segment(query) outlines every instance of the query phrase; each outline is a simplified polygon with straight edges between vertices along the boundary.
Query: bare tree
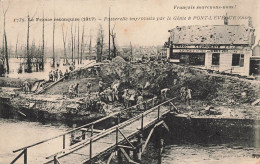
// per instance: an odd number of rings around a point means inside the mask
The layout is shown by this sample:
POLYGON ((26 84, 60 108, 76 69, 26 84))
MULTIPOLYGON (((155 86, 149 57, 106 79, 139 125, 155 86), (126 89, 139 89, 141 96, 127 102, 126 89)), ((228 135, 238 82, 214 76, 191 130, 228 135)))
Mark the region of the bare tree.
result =
POLYGON ((110 43, 111 39, 110 38, 111 34, 110 27, 110 6, 109 8, 109 50, 108 59, 110 60, 111 59, 110 52, 110 43))
POLYGON ((71 50, 72 58, 72 62, 74 61, 74 57, 73 44, 74 46, 73 41, 73 36, 72 23, 71 26, 71 50))
POLYGON ((130 61, 129 59, 130 63, 131 63, 133 59, 132 46, 131 41, 130 43, 130 61))
POLYGON ((99 62, 101 62, 102 59, 103 47, 104 34, 103 29, 101 23, 99 26, 97 37, 97 46, 96 44, 97 52, 97 57, 96 61, 99 62))
POLYGON ((80 61, 79 60, 80 60, 79 57, 79 44, 80 46, 79 39, 79 21, 78 24, 78 45, 77 43, 78 48, 78 66, 80 61))
POLYGON ((115 43, 116 33, 114 33, 115 24, 114 26, 111 33, 113 46, 113 56, 115 59, 116 55, 116 47, 115 43))
POLYGON ((85 48, 84 43, 84 24, 83 26, 82 32, 81 45, 81 51, 80 60, 80 64, 82 64, 82 58, 84 51, 85 48))
POLYGON ((68 62, 66 51, 66 45, 67 35, 67 31, 66 29, 66 34, 64 34, 64 25, 63 23, 62 28, 63 39, 64 51, 65 63, 67 66, 68 62))
POLYGON ((55 14, 54 12, 53 26, 53 65, 51 66, 55 67, 55 46, 54 48, 55 44, 55 14))
POLYGON ((29 12, 27 17, 28 17, 27 35, 27 47, 26 45, 27 49, 26 47, 27 61, 27 72, 30 73, 32 72, 31 59, 29 47, 29 43, 30 29, 30 19, 29 12))
POLYGON ((101 47, 99 49, 99 53, 96 55, 98 55, 97 58, 98 62, 101 62, 103 53, 104 41, 104 31, 102 26, 100 23, 97 37, 97 44, 98 42, 97 46, 101 47))
MULTIPOLYGON (((27 20, 28 25, 27 28, 27 43, 26 47, 27 63, 27 70, 26 72, 30 73, 32 72, 32 68, 31 61, 32 57, 30 51, 29 43, 30 35, 30 26, 31 28, 30 21, 31 21, 30 16, 28 11, 27 20)), ((34 15, 31 17, 33 19, 37 12, 38 7, 35 11, 34 15)))
MULTIPOLYGON (((74 30, 75 28, 74 32, 73 39, 73 47, 75 54, 75 58, 76 58, 76 24, 74 30)), ((73 61, 75 62, 74 65, 76 63, 76 59, 73 61)))
POLYGON ((90 36, 89 49, 89 57, 91 57, 92 49, 92 35, 90 31, 90 36))
POLYGON ((6 14, 9 8, 9 2, 11 1, 8 1, 8 4, 6 8, 5 9, 3 3, 2 5, 2 9, 4 20, 3 24, 4 28, 3 33, 4 42, 3 46, 4 44, 3 50, 4 48, 4 52, 6 63, 6 72, 9 73, 9 61, 8 50, 7 41, 6 30, 5 25, 6 27, 6 14))
POLYGON ((18 42, 18 35, 17 37, 16 44, 15 55, 18 60, 18 48, 17 50, 18 42))
POLYGON ((41 64, 41 69, 44 70, 44 53, 45 43, 44 34, 45 30, 44 32, 45 28, 44 19, 44 10, 43 13, 43 26, 42 31, 43 29, 42 34, 42 57, 41 55, 42 59, 41 64))

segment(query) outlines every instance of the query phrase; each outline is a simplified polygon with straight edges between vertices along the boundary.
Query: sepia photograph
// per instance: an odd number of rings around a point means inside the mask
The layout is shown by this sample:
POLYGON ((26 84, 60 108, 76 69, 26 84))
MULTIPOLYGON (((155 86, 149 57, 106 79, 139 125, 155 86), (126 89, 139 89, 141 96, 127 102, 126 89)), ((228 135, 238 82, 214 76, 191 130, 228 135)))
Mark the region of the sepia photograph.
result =
POLYGON ((260 164, 260 0, 254 0, 53 0, 0 0, 0 164, 260 164))

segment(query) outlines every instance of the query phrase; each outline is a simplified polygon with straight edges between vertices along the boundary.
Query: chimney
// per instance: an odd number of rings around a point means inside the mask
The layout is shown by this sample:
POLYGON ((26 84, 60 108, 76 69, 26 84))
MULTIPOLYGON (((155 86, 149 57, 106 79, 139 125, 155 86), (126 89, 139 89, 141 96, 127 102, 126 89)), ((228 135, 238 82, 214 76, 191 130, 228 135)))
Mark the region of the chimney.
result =
POLYGON ((252 28, 253 28, 252 17, 250 16, 248 20, 248 26, 252 28))

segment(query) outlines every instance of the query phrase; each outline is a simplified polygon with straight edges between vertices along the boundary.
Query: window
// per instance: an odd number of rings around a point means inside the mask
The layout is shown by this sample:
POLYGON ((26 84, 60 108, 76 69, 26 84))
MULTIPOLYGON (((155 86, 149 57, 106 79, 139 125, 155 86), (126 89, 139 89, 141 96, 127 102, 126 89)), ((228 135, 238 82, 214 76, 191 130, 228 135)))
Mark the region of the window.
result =
POLYGON ((172 53, 170 57, 172 59, 179 59, 180 57, 181 56, 177 53, 172 53))
POLYGON ((212 65, 219 65, 220 55, 220 53, 213 53, 212 56, 212 65))
POLYGON ((244 54, 233 54, 232 57, 232 66, 238 66, 243 67, 244 65, 244 54))

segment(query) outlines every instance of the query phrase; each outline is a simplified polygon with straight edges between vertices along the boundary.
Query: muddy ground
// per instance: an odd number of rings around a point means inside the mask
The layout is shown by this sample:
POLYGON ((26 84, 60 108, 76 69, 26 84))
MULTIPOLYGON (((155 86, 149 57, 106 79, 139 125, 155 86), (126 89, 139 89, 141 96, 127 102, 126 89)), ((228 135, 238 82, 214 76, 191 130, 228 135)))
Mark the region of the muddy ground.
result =
MULTIPOLYGON (((212 110, 218 113, 215 117, 229 117, 250 118, 259 119, 260 112, 259 106, 250 105, 256 100, 260 98, 260 81, 243 79, 241 78, 209 73, 204 70, 199 70, 183 66, 176 65, 169 63, 158 63, 157 61, 146 63, 134 63, 130 64, 125 62, 122 58, 118 57, 109 63, 101 64, 98 72, 96 68, 92 70, 88 69, 84 69, 77 73, 71 74, 69 79, 55 85, 46 91, 43 95, 67 95, 69 86, 72 84, 79 83, 79 92, 80 96, 84 96, 87 91, 86 86, 88 82, 92 83, 92 92, 98 91, 98 81, 102 79, 105 84, 105 87, 109 87, 115 80, 120 81, 119 91, 121 92, 125 89, 131 89, 144 88, 148 81, 150 85, 144 89, 147 95, 160 97, 160 89, 169 88, 168 97, 177 97, 176 101, 176 105, 181 113, 189 113, 192 115, 209 115, 205 112, 205 108, 210 106, 212 110), (180 87, 185 87, 192 90, 192 97, 190 105, 186 104, 186 102, 180 99, 180 87)), ((7 86, 19 87, 20 83, 19 80, 14 80, 13 85, 9 82, 7 86)), ((0 78, 1 86, 6 84, 0 78)))

